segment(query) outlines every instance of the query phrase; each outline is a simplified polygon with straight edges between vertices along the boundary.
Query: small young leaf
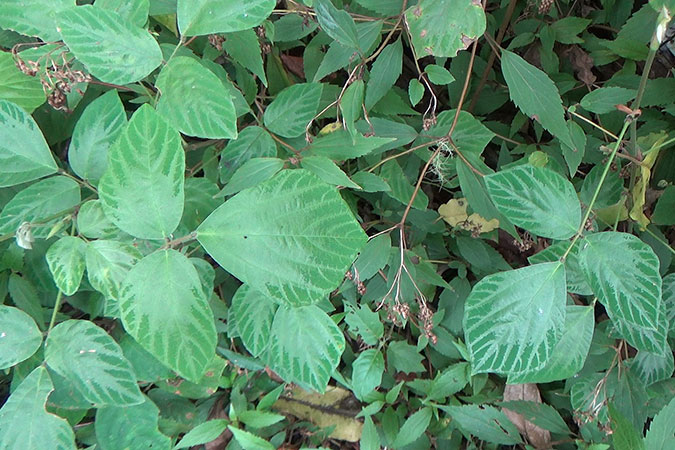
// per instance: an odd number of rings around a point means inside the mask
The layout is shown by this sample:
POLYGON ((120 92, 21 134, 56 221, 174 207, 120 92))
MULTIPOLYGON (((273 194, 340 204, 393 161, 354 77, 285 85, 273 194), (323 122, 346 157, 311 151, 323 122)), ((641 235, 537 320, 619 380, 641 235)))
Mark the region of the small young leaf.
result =
POLYGON ((82 239, 72 236, 64 236, 52 245, 46 253, 46 259, 56 285, 67 296, 73 295, 79 288, 84 273, 86 244, 82 239))
POLYGON ((635 90, 618 87, 602 87, 594 90, 583 97, 580 102, 581 106, 588 111, 598 114, 608 113, 617 110, 615 105, 625 105, 633 99, 636 94, 635 90))
MULTIPOLYGON (((409 202, 415 189, 409 182, 400 166, 395 159, 384 164, 381 169, 380 176, 391 186, 391 191, 386 193, 391 197, 405 205, 409 202)), ((420 189, 411 206, 420 210, 426 210, 429 200, 425 193, 420 189)))
POLYGON ((433 64, 428 64, 424 69, 428 76, 431 82, 436 85, 445 85, 449 84, 454 81, 454 78, 450 72, 446 69, 444 67, 433 64))
POLYGON ((30 316, 20 309, 13 307, 0 304, 0 370, 8 369, 27 359, 35 353, 40 347, 42 343, 42 335, 34 320, 30 316))
POLYGON ((390 186, 379 176, 365 171, 361 171, 356 173, 351 177, 352 181, 359 185, 362 190, 366 192, 386 192, 391 190, 390 186))
POLYGON ((284 161, 278 158, 269 157, 251 158, 245 162, 236 170, 227 184, 215 197, 221 197, 235 194, 243 190, 256 186, 272 177, 282 169, 285 163, 284 161))
POLYGON ((245 450, 274 450, 275 447, 267 441, 253 434, 243 430, 241 430, 232 426, 227 426, 234 436, 238 444, 245 450))
POLYGON ((318 22, 321 27, 330 37, 344 45, 356 49, 360 49, 360 43, 358 34, 355 23, 351 16, 346 11, 336 9, 329 0, 315 0, 314 4, 318 22))
POLYGON ((359 134, 352 138, 345 130, 338 130, 327 135, 316 138, 307 151, 308 154, 326 157, 335 161, 340 161, 360 157, 368 154, 395 140, 394 138, 374 137, 376 136, 366 137, 359 134))
POLYGON ((414 78, 410 80, 408 89, 409 97, 412 106, 417 105, 424 95, 425 89, 422 83, 414 78))
POLYGON ((290 138, 298 137, 305 133, 305 128, 309 122, 315 115, 319 106, 323 85, 318 83, 305 83, 303 84, 296 84, 289 87, 280 92, 271 104, 266 109, 263 117, 265 125, 269 130, 280 136, 290 138))
POLYGON ((321 156, 310 156, 302 158, 302 167, 305 168, 327 183, 332 185, 348 187, 356 189, 360 189, 360 186, 352 181, 332 160, 321 156))
POLYGON ((402 70, 403 46, 400 38, 393 43, 384 48, 373 64, 367 86, 365 102, 366 109, 369 110, 378 102, 395 83, 401 74, 402 70))
POLYGON ((238 135, 237 139, 230 140, 224 149, 221 154, 219 165, 220 169, 220 181, 225 184, 230 180, 235 172, 247 161, 253 158, 260 157, 275 157, 277 153, 276 145, 272 137, 264 129, 257 126, 249 126, 242 130, 238 135))
POLYGON ((223 44, 224 49, 233 59, 260 78, 264 86, 268 85, 263 65, 263 61, 261 53, 261 49, 259 40, 254 29, 248 29, 237 32, 228 33, 223 44))
POLYGON ((403 447, 413 442, 425 432, 431 420, 434 411, 429 407, 425 407, 414 413, 408 418, 400 429, 391 447, 398 448, 403 447))
POLYGON ((204 444, 214 440, 227 428, 228 421, 224 419, 212 419, 198 425, 183 436, 173 449, 180 449, 204 444))
POLYGON ((240 31, 255 27, 268 17, 276 4, 276 0, 248 0, 244 2, 224 0, 177 0, 177 23, 182 36, 198 36, 219 33, 224 33, 240 31))
POLYGON ((360 441, 360 449, 365 450, 380 450, 381 447, 378 433, 376 428, 370 416, 367 416, 364 421, 364 424, 360 441))
POLYGON ((359 354, 357 358, 352 364, 352 389, 357 398, 361 399, 373 392, 376 387, 380 385, 385 366, 383 355, 379 350, 373 349, 366 349, 359 354))
POLYGON ((393 370, 409 373, 416 373, 425 371, 425 369, 421 362, 423 358, 414 346, 408 344, 404 341, 395 341, 388 344, 387 355, 387 361, 389 370, 395 369, 393 370))
POLYGON ((464 432, 485 441, 497 444, 508 445, 515 445, 522 442, 518 430, 512 422, 507 418, 505 414, 494 407, 487 405, 470 404, 461 406, 441 406, 440 408, 449 414, 464 432))
POLYGON ((356 133, 355 123, 361 115, 363 104, 365 86, 363 80, 356 80, 349 85, 343 94, 340 103, 340 109, 342 113, 345 129, 349 132, 353 139, 355 139, 356 133))

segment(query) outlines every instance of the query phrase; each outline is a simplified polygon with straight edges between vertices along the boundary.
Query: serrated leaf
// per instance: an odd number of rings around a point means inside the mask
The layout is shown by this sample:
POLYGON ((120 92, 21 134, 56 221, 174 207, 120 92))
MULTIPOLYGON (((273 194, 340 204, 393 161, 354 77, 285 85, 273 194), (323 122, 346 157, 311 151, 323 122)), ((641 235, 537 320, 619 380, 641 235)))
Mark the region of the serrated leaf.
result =
POLYGON ((47 236, 51 228, 60 218, 58 214, 65 215, 80 202, 80 188, 77 182, 64 176, 57 176, 42 180, 30 185, 15 195, 5 206, 0 214, 0 234, 14 234, 23 222, 36 223, 31 228, 32 236, 43 238, 47 236))
POLYGON ((509 88, 510 97, 516 105, 524 114, 540 123, 544 128, 568 146, 574 148, 564 117, 565 114, 557 87, 546 74, 526 61, 515 53, 503 50, 501 60, 502 72, 509 88))
POLYGON ((302 167, 308 170, 328 184, 353 188, 360 189, 360 186, 352 181, 332 160, 321 156, 310 156, 302 158, 302 167))
POLYGON ((251 29, 243 30, 238 32, 228 33, 223 44, 224 50, 236 61, 261 79, 262 84, 267 87, 267 79, 265 73, 259 40, 255 30, 251 29))
MULTIPOLYGON (((567 256, 564 262, 566 270, 567 290, 570 292, 582 295, 591 295, 592 291, 586 280, 584 275, 581 271, 579 264, 579 255, 580 243, 578 240, 567 256)), ((560 260, 567 250, 570 244, 568 241, 560 241, 527 258, 531 265, 544 262, 554 262, 560 260)))
MULTIPOLYGON (((0 99, 10 101, 31 113, 46 100, 45 93, 40 82, 39 78, 26 75, 17 68, 11 53, 7 52, 0 52, 0 99)), ((3 14, 5 6, 3 4, 3 14)))
POLYGON ((140 107, 133 115, 126 128, 109 150, 109 166, 99 182, 99 195, 107 216, 122 230, 136 237, 144 239, 161 239, 170 235, 177 227, 183 212, 184 200, 184 186, 185 154, 182 147, 179 133, 147 104, 140 107))
POLYGON ((360 41, 355 23, 351 16, 345 10, 339 10, 328 0, 315 0, 314 5, 317 19, 323 31, 336 41, 346 46, 356 49, 360 49, 360 41))
POLYGON ((281 91, 270 105, 266 109, 263 117, 265 125, 269 130, 278 135, 283 137, 292 138, 300 136, 305 133, 305 128, 310 121, 314 118, 319 106, 323 85, 319 83, 300 83, 288 87, 281 91))
MULTIPOLYGON (((380 171, 380 176, 387 182, 391 189, 387 194, 391 197, 405 205, 407 205, 411 198, 415 189, 413 185, 411 185, 397 161, 393 160, 384 164, 380 171)), ((423 211, 427 208, 429 200, 426 194, 421 190, 419 190, 412 204, 412 207, 423 211)))
MULTIPOLYGON (((604 180, 594 206, 594 210, 605 208, 615 205, 620 201, 623 189, 624 180, 620 177, 619 173, 610 171, 604 180)), ((595 191, 596 190, 604 169, 601 165, 597 165, 585 176, 579 195, 580 199, 585 205, 589 205, 595 191)))
POLYGON ((487 189, 493 202, 499 211, 514 224, 540 236, 560 240, 569 238, 575 234, 581 221, 581 208, 573 186, 569 181, 551 170, 527 165, 523 165, 484 177, 487 189))
POLYGON ((85 257, 86 245, 82 239, 72 236, 64 236, 52 245, 46 253, 46 259, 55 283, 60 290, 67 296, 73 295, 79 288, 84 273, 85 265, 85 257))
POLYGON ((272 137, 263 128, 256 126, 249 126, 242 130, 238 135, 237 139, 229 141, 221 154, 219 165, 220 169, 220 181, 225 184, 230 180, 235 172, 247 161, 253 158, 260 157, 275 157, 277 153, 276 145, 272 137))
POLYGON ((422 83, 414 78, 410 80, 408 88, 409 99, 412 106, 417 105, 424 95, 425 89, 422 83))
POLYGON ((431 420, 433 413, 432 407, 426 407, 417 411, 408 417, 400 429, 392 445, 395 448, 399 448, 407 445, 413 442, 425 432, 431 420))
POLYGON ((92 287, 105 295, 106 297, 117 301, 120 296, 120 287, 128 272, 134 264, 142 258, 142 254, 133 245, 111 240, 96 240, 88 243, 85 256, 88 280, 92 287))
POLYGON ((485 13, 480 3, 469 0, 420 0, 417 4, 408 8, 405 15, 417 59, 430 55, 441 57, 455 57, 459 51, 467 48, 473 41, 484 33, 486 25, 485 13))
POLYGON ((241 430, 233 426, 228 426, 228 429, 231 431, 237 442, 244 450, 274 450, 274 446, 267 441, 247 431, 241 430))
POLYGON ((516 400, 499 403, 501 407, 522 415, 524 419, 531 422, 535 425, 551 432, 561 434, 571 434, 568 426, 555 408, 547 404, 534 401, 516 400))
POLYGON ((625 105, 635 97, 636 91, 632 89, 628 89, 614 86, 608 87, 598 88, 587 94, 581 99, 580 103, 583 108, 591 112, 598 114, 608 113, 617 110, 615 105, 625 105))
POLYGON ((175 449, 185 448, 207 443, 215 439, 227 428, 228 422, 226 419, 213 419, 205 422, 201 423, 184 435, 174 448, 175 449))
POLYGON ((285 380, 316 391, 323 393, 333 372, 337 366, 345 347, 345 341, 342 332, 325 312, 315 305, 299 307, 288 307, 282 306, 277 310, 272 327, 270 343, 268 347, 261 357, 275 372, 285 380))
POLYGON ((579 166, 580 165, 585 153, 585 149, 587 141, 585 133, 581 126, 575 122, 570 120, 568 123, 571 141, 574 143, 574 147, 570 147, 562 143, 562 152, 568 167, 570 175, 570 177, 574 177, 579 166))
POLYGON ((0 176, 0 188, 19 184, 30 181, 55 173, 57 169, 56 163, 38 126, 32 117, 24 110, 14 103, 6 100, 0 100, 0 176))
POLYGON ((464 327, 467 347, 472 359, 472 374, 494 372, 507 375, 538 370, 546 364, 563 333, 566 313, 565 306, 566 298, 564 266, 560 263, 543 263, 514 270, 488 275, 476 284, 466 301, 464 319, 464 327))
POLYGON ((75 5, 75 0, 33 0, 29 6, 26 5, 25 0, 3 0, 2 9, 2 14, 0 14, 0 28, 13 30, 19 33, 30 36, 37 36, 46 42, 54 42, 61 39, 56 27, 56 20, 61 11, 75 5))
POLYGON ((365 86, 363 80, 355 80, 344 90, 339 104, 342 115, 342 122, 345 128, 354 139, 357 133, 355 126, 355 122, 360 116, 363 108, 364 92, 365 86))
POLYGON ((191 136, 216 139, 223 138, 236 139, 237 133, 235 108, 231 97, 220 78, 193 58, 185 56, 176 56, 162 69, 155 84, 162 94, 157 105, 157 111, 182 133, 191 136))
POLYGON ((497 444, 508 445, 515 445, 521 443, 520 435, 518 430, 512 422, 507 418, 505 414, 493 406, 485 405, 470 404, 461 406, 442 406, 441 409, 448 413, 464 432, 485 441, 497 444))
POLYGON ((381 352, 376 349, 366 349, 360 353, 356 359, 352 364, 352 389, 357 398, 361 399, 373 392, 376 387, 380 385, 385 366, 384 363, 384 358, 381 352))
POLYGON ((651 247, 633 235, 616 232, 593 233, 585 238, 580 251, 580 266, 593 292, 605 307, 610 318, 629 343, 640 350, 661 354, 663 349, 663 342, 654 342, 651 333, 658 331, 662 281, 659 272, 659 261, 651 247))
POLYGON ((137 449, 168 450, 172 448, 170 439, 158 431, 159 410, 155 404, 146 397, 144 402, 137 405, 118 407, 105 407, 97 410, 94 423, 97 443, 103 450, 116 450, 137 449))
POLYGON ((353 138, 344 130, 338 130, 327 135, 317 137, 307 150, 308 154, 326 157, 335 161, 340 161, 360 157, 368 154, 395 140, 394 138, 375 137, 375 136, 368 137, 358 134, 353 138))
POLYGON ((117 12, 87 5, 66 9, 58 14, 58 29, 65 43, 79 61, 81 61, 92 74, 104 82, 122 85, 132 83, 143 79, 162 63, 162 53, 157 42, 148 31, 125 21, 117 12))
POLYGON ((355 183, 357 183, 364 192, 386 192, 391 190, 390 186, 379 176, 365 171, 361 171, 354 174, 351 178, 355 183))
POLYGON ((227 321, 231 326, 235 327, 245 347, 254 357, 258 357, 267 347, 269 343, 271 330, 275 312, 279 305, 264 295, 246 285, 242 285, 233 296, 230 311, 230 320, 227 321))
POLYGON ((651 423, 644 440, 645 446, 648 450, 667 450, 675 440, 675 431, 672 426, 675 421, 675 398, 673 398, 659 413, 655 415, 651 423))
MULTIPOLYGON (((426 370, 421 363, 423 358, 414 346, 408 344, 404 341, 394 341, 389 344, 387 350, 387 362, 389 370, 396 369, 394 370, 409 373, 418 373, 426 370)), ((392 403, 388 399, 387 403, 392 403)))
POLYGON ((24 276, 13 273, 9 277, 7 288, 10 296, 16 307, 17 307, 32 317, 40 329, 43 328, 45 323, 42 306, 36 289, 33 283, 24 276))
POLYGON ((401 74, 402 70, 403 48, 401 39, 397 39, 395 42, 384 48, 380 54, 375 60, 371 69, 366 91, 365 102, 366 109, 369 110, 378 102, 395 83, 401 74))
POLYGON ((347 269, 366 240, 365 234, 336 190, 305 170, 285 170, 271 179, 236 195, 218 208, 197 228, 198 239, 208 253, 226 270, 254 289, 283 304, 306 305, 318 302, 339 285, 347 269))
POLYGON ((173 249, 150 254, 137 263, 129 272, 121 288, 120 309, 122 321, 127 332, 160 361, 188 380, 198 382, 215 354, 216 336, 213 313, 202 290, 199 277, 194 267, 184 255, 173 249))
POLYGON ((379 339, 383 337, 384 328, 377 312, 373 312, 368 305, 363 304, 356 307, 350 306, 346 308, 347 312, 345 320, 349 327, 349 329, 352 333, 360 335, 362 340, 368 345, 376 345, 379 339))
POLYGON ((143 398, 130 365, 125 358, 119 345, 103 330, 91 322, 82 320, 68 320, 55 326, 48 335, 45 345, 45 361, 51 369, 55 371, 72 383, 85 399, 95 407, 133 405, 143 403, 143 398))
POLYGON ((244 2, 233 2, 229 0, 177 0, 177 14, 178 26, 182 36, 198 36, 219 33, 225 33, 245 30, 257 26, 272 13, 277 0, 252 0, 244 2))
POLYGON ((642 437, 635 429, 630 421, 615 408, 614 404, 608 403, 608 410, 611 418, 612 440, 613 447, 617 450, 646 450, 642 437))
POLYGON ((27 359, 35 353, 40 347, 42 343, 42 334, 34 321, 30 316, 20 309, 13 307, 4 305, 0 305, 0 370, 8 369, 27 359))
POLYGON ((116 90, 111 90, 98 98, 88 105, 76 123, 68 153, 68 161, 73 171, 82 178, 96 184, 106 170, 108 163, 108 151, 110 147, 117 139, 124 129, 127 122, 127 118, 124 108, 116 90))
POLYGON ((675 369, 675 362, 673 356, 673 352, 666 343, 665 353, 659 355, 643 351, 639 351, 637 355, 631 362, 629 366, 638 378, 643 382, 645 386, 649 386, 660 381, 671 378, 675 369))
POLYGON ((235 194, 245 189, 256 186, 272 177, 282 169, 285 163, 283 159, 269 157, 253 158, 246 161, 236 170, 227 184, 216 196, 221 197, 235 194))

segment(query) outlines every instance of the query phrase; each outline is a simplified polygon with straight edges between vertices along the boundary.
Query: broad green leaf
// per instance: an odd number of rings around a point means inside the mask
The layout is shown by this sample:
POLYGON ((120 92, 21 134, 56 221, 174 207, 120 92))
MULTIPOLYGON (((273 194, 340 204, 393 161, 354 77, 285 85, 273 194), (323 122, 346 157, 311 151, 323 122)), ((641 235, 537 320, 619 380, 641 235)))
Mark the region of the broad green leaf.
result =
POLYGON ((587 94, 581 99, 580 103, 583 108, 591 112, 598 114, 608 113, 617 110, 615 105, 625 105, 633 99, 636 94, 635 90, 618 87, 608 87, 598 88, 587 94))
POLYGON ((314 117, 317 112, 320 102, 323 85, 319 83, 302 83, 290 86, 281 91, 270 105, 266 109, 263 117, 265 125, 269 130, 283 137, 292 138, 300 136, 305 133, 305 128, 314 117))
POLYGON ((386 192, 391 190, 391 189, 387 182, 379 176, 365 171, 361 171, 354 174, 351 178, 355 183, 357 183, 364 192, 386 192))
POLYGON ((360 157, 368 154, 395 140, 394 138, 368 137, 358 134, 353 139, 345 130, 339 130, 324 136, 320 136, 315 139, 307 151, 308 155, 322 156, 336 161, 340 161, 360 157))
POLYGON ((254 29, 248 29, 237 32, 228 33, 223 44, 224 50, 239 64, 243 66, 257 76, 262 81, 263 85, 267 86, 267 80, 264 68, 259 39, 254 29))
POLYGON ((227 428, 228 422, 226 419, 212 419, 198 425, 183 436, 173 449, 178 449, 201 445, 214 440, 227 428))
POLYGON ((237 442, 244 450, 274 450, 274 446, 267 441, 251 433, 237 428, 233 426, 229 425, 228 428, 231 431, 237 442))
MULTIPOLYGON (((488 144, 495 136, 493 132, 485 126, 482 122, 466 111, 461 111, 457 123, 456 127, 452 135, 452 140, 454 144, 465 157, 471 158, 480 156, 488 144)), ((439 113, 436 125, 424 134, 431 136, 441 136, 449 134, 457 110, 450 110, 439 113)), ((449 146, 448 151, 451 152, 453 148, 449 146)))
POLYGON ((277 153, 276 145, 272 137, 263 128, 256 126, 248 126, 240 132, 235 140, 230 140, 221 153, 219 165, 220 169, 220 181, 225 184, 230 180, 235 172, 247 161, 253 158, 260 157, 275 157, 277 153))
POLYGON ((355 126, 355 123, 361 115, 363 107, 365 84, 361 79, 353 81, 344 91, 339 104, 342 115, 342 123, 354 140, 357 133, 355 126))
POLYGON ((119 339, 119 344, 123 352, 125 357, 130 363, 138 381, 143 382, 160 382, 158 381, 174 378, 175 374, 171 370, 161 363, 130 336, 124 332, 119 339))
POLYGON ((384 328, 377 312, 373 312, 368 305, 362 304, 356 307, 350 305, 345 308, 347 312, 345 320, 348 325, 351 332, 359 335, 366 344, 373 346, 377 344, 379 339, 383 338, 384 328))
POLYGON ((361 438, 359 442, 360 449, 365 450, 380 450, 380 439, 373 421, 370 416, 367 416, 364 421, 361 438))
MULTIPOLYGON (((179 228, 180 234, 187 234, 191 232, 214 210, 223 202, 215 198, 218 192, 218 185, 214 182, 202 177, 190 177, 185 180, 185 202, 183 214, 179 228)), ((200 261, 205 261, 201 258, 200 261)))
POLYGON ((465 49, 476 39, 484 33, 486 25, 485 13, 480 3, 470 0, 420 0, 417 4, 408 8, 405 15, 417 59, 430 55, 441 57, 455 57, 459 51, 465 49))
MULTIPOLYGON (((405 205, 409 202, 415 189, 409 182, 400 166, 395 159, 384 164, 381 169, 379 175, 390 185, 391 191, 386 193, 391 197, 405 205)), ((426 210, 429 200, 426 194, 420 188, 412 204, 412 207, 421 210, 426 210)))
POLYGON ((65 215, 80 202, 80 187, 73 179, 63 176, 57 176, 42 180, 30 185, 15 195, 5 206, 0 214, 0 235, 4 234, 15 233, 23 222, 32 223, 31 232, 33 236, 43 238, 47 236, 52 226, 65 215))
POLYGON ((271 13, 276 4, 276 0, 250 0, 245 2, 225 0, 178 0, 177 8, 178 27, 182 36, 198 36, 219 33, 225 33, 245 30, 256 26, 263 22, 271 13))
POLYGON ((645 386, 649 386, 660 381, 668 379, 672 377, 675 368, 675 364, 672 351, 668 345, 666 345, 665 354, 658 355, 653 353, 649 353, 644 351, 639 351, 637 355, 628 365, 638 378, 643 382, 645 386))
MULTIPOLYGON (((594 206, 594 210, 605 208, 615 205, 620 201, 623 189, 624 180, 620 177, 619 173, 610 171, 607 175, 602 185, 594 206)), ((589 205, 595 191, 598 185, 604 169, 602 165, 597 165, 590 170, 584 179, 579 195, 580 199, 585 205, 589 205)))
POLYGON ((40 347, 42 343, 42 335, 35 322, 30 316, 20 309, 13 307, 4 305, 0 305, 0 370, 8 369, 27 359, 35 353, 40 347))
POLYGON ((237 291, 232 299, 228 324, 236 329, 246 349, 255 357, 259 357, 269 344, 270 338, 271 328, 278 305, 260 292, 252 289, 247 285, 242 285, 237 291))
POLYGON ((323 31, 336 41, 346 46, 360 50, 360 41, 355 23, 351 16, 346 11, 337 9, 329 0, 315 0, 314 5, 317 19, 323 31))
POLYGON ((280 306, 276 313, 271 331, 271 336, 269 345, 261 357, 275 372, 285 380, 323 393, 333 372, 339 363, 345 347, 345 341, 341 330, 335 324, 331 318, 316 305, 300 307, 292 307, 280 306))
POLYGON ((64 236, 52 245, 46 253, 46 259, 56 285, 66 296, 71 296, 78 290, 84 273, 86 245, 84 241, 78 237, 68 236, 64 236))
POLYGON ((88 105, 75 125, 68 153, 68 161, 73 171, 82 178, 96 185, 108 166, 108 150, 117 139, 124 129, 127 122, 127 118, 124 108, 116 90, 111 90, 98 98, 88 105))
POLYGON ((12 186, 37 179, 57 172, 57 167, 49 148, 37 124, 29 114, 15 103, 5 100, 0 100, 0 187, 12 186))
POLYGON ((236 115, 235 109, 231 96, 218 76, 191 57, 176 56, 162 69, 155 84, 162 94, 157 106, 157 111, 184 134, 204 138, 237 138, 236 115))
POLYGON ((161 239, 170 235, 176 228, 183 213, 184 199, 184 186, 185 154, 181 145, 180 134, 148 105, 143 105, 133 115, 126 128, 109 150, 109 166, 99 182, 99 193, 106 215, 122 230, 140 239, 161 239))
MULTIPOLYGON (((579 264, 579 257, 580 241, 577 241, 572 249, 567 256, 564 262, 566 271, 566 279, 567 291, 582 295, 591 295, 592 291, 586 280, 585 276, 581 271, 579 264)), ((554 244, 528 258, 529 264, 534 264, 546 262, 555 262, 560 260, 567 250, 570 244, 568 241, 562 241, 554 244)))
POLYGON ((148 19, 149 9, 151 0, 96 0, 95 7, 107 9, 117 12, 123 19, 138 27, 144 27, 148 19))
POLYGON ((659 261, 651 247, 633 235, 616 232, 605 232, 587 235, 580 251, 580 265, 594 294, 605 307, 609 316, 629 343, 640 350, 661 354, 664 343, 652 341, 649 334, 658 330, 662 280, 659 273, 659 261))
POLYGON ((455 80, 451 73, 448 70, 441 66, 433 64, 429 64, 424 69, 428 76, 430 81, 434 84, 439 85, 445 85, 449 84, 455 80))
POLYGON ((569 238, 575 234, 581 221, 581 208, 573 186, 569 181, 551 170, 527 165, 523 165, 484 177, 487 189, 491 198, 498 210, 517 226, 521 227, 539 236, 560 240, 569 238))
POLYGON ((137 449, 168 450, 172 448, 170 439, 158 431, 159 410, 155 404, 146 397, 144 402, 137 405, 117 407, 105 407, 97 410, 94 424, 97 443, 101 450, 124 450, 137 449))
POLYGON ((87 5, 67 9, 58 14, 58 29, 65 43, 79 61, 81 61, 92 74, 104 82, 122 85, 135 82, 144 78, 160 65, 162 58, 160 47, 152 35, 145 29, 132 25, 114 11, 87 5))
POLYGON ((14 305, 33 318, 40 329, 44 328, 45 322, 44 314, 39 296, 34 284, 27 278, 16 273, 12 273, 9 277, 7 288, 14 305))
POLYGON ((75 5, 75 0, 32 0, 29 6, 25 0, 3 0, 0 18, 0 28, 13 30, 19 33, 30 36, 37 36, 46 42, 50 41, 54 42, 60 40, 60 36, 56 26, 56 20, 63 10, 75 5))
POLYGON ((414 346, 408 344, 404 341, 395 341, 390 343, 389 344, 387 350, 387 361, 389 372, 393 370, 408 373, 416 373, 423 372, 426 370, 421 363, 423 358, 414 346))
POLYGON ((570 134, 571 142, 574 143, 574 147, 570 147, 562 143, 562 151, 570 173, 570 177, 574 177, 580 164, 584 156, 587 141, 585 133, 582 127, 577 123, 571 120, 567 122, 570 134))
POLYGON ((492 406, 486 405, 471 404, 460 406, 441 406, 440 408, 449 414, 457 423, 461 430, 467 434, 475 436, 479 439, 492 443, 506 445, 515 445, 521 443, 521 439, 518 430, 512 422, 508 419, 504 413, 492 406))
POLYGON ((261 409, 258 405, 257 410, 247 410, 238 413, 238 419, 247 426, 251 428, 262 428, 270 426, 287 418, 283 415, 261 410, 261 409))
POLYGON ((612 443, 615 450, 647 450, 642 439, 642 432, 638 433, 629 420, 615 408, 614 404, 608 403, 608 409, 611 419, 612 439, 612 443))
POLYGON ((565 17, 552 23, 550 26, 551 30, 555 36, 555 40, 564 44, 579 44, 584 42, 584 40, 577 36, 584 31, 592 20, 572 16, 570 17, 565 17))
POLYGON ((285 163, 284 160, 274 157, 251 158, 245 162, 236 170, 227 184, 216 196, 221 197, 235 194, 245 189, 256 186, 272 177, 282 169, 285 163))
POLYGON ((217 339, 213 315, 206 296, 202 290, 199 277, 194 267, 184 255, 173 249, 150 254, 137 263, 129 272, 121 289, 120 308, 122 321, 127 332, 160 361, 188 380, 198 382, 204 374, 206 368, 213 358, 217 339))
POLYGON ((208 253, 226 270, 254 289, 282 304, 295 305, 308 305, 320 301, 340 284, 347 269, 366 240, 365 234, 338 192, 305 170, 285 170, 271 179, 234 196, 213 212, 197 229, 198 239, 208 253))
POLYGON ((100 199, 85 201, 79 208, 77 216, 77 229, 80 234, 88 238, 101 238, 111 236, 120 232, 120 230, 106 217, 100 199))
POLYGON ((357 398, 361 399, 373 392, 376 387, 380 385, 385 366, 384 362, 384 358, 382 354, 379 350, 370 348, 361 352, 352 364, 352 389, 357 398))
POLYGON ((431 420, 433 413, 433 409, 430 407, 426 407, 417 411, 407 418, 405 422, 399 430, 392 447, 397 448, 403 447, 413 442, 425 432, 431 420))
POLYGON ((142 258, 140 251, 131 244, 110 240, 96 240, 88 243, 85 253, 85 257, 88 280, 92 287, 102 293, 107 297, 116 301, 120 299, 120 287, 128 272, 134 264, 142 258))
POLYGON ((391 249, 392 248, 390 235, 387 233, 370 239, 361 252, 354 265, 355 275, 361 280, 368 280, 377 274, 378 270, 384 268, 388 261, 391 249))
POLYGON ((539 383, 547 383, 572 377, 581 371, 586 360, 591 344, 595 324, 593 311, 592 307, 573 305, 567 305, 563 335, 553 349, 552 353, 544 366, 538 370, 512 374, 508 378, 509 384, 539 383))
POLYGON ((328 184, 353 188, 360 189, 360 186, 352 181, 333 161, 325 157, 319 156, 309 156, 302 159, 302 167, 308 170, 328 184))
POLYGON ((675 225, 675 186, 668 186, 659 198, 654 209, 651 219, 654 224, 661 225, 675 225))
POLYGON ((472 359, 472 374, 494 372, 507 375, 535 371, 543 367, 551 356, 564 331, 566 294, 564 266, 560 263, 544 263, 489 275, 476 284, 465 303, 464 328, 467 347, 472 359))
POLYGON ((403 3, 403 0, 356 0, 356 3, 364 7, 385 17, 393 16, 398 15, 401 11, 403 3))
POLYGON ((498 405, 505 408, 522 415, 525 419, 546 430, 560 434, 570 434, 569 428, 557 410, 551 406, 546 404, 533 401, 516 400, 502 402, 498 405))
POLYGON ((129 363, 125 358, 119 345, 103 330, 90 321, 80 320, 68 320, 55 326, 48 335, 45 345, 45 361, 51 369, 55 371, 72 383, 88 402, 94 407, 133 405, 143 403, 143 397, 136 382, 136 378, 129 363))
MULTIPOLYGON (((12 102, 30 113, 39 106, 45 102, 46 98, 45 93, 39 79, 25 74, 18 69, 11 53, 7 52, 0 52, 0 99, 12 102)), ((3 4, 3 11, 5 7, 3 4)))
POLYGON ((396 82, 401 74, 402 70, 403 48, 401 39, 397 39, 395 42, 384 48, 373 64, 367 86, 365 101, 366 110, 368 110, 377 103, 396 82))
POLYGON ((668 450, 672 445, 675 440, 675 429, 672 427, 675 422, 675 397, 654 417, 644 440, 645 446, 648 450, 668 450))
POLYGON ((561 98, 556 86, 546 74, 526 61, 515 53, 503 50, 501 60, 502 72, 509 88, 509 93, 512 100, 524 114, 540 123, 543 127, 567 146, 575 148, 565 121, 561 98))
POLYGON ((454 364, 442 372, 438 374, 434 380, 428 395, 431 400, 442 400, 462 390, 468 383, 471 379, 470 372, 470 365, 464 362, 454 364))
POLYGON ((75 450, 76 448, 73 430, 66 420, 46 411, 46 404, 47 398, 54 388, 46 369, 40 365, 30 373, 12 393, 0 411, 0 448, 4 449, 39 450, 49 449, 60 450, 75 450))

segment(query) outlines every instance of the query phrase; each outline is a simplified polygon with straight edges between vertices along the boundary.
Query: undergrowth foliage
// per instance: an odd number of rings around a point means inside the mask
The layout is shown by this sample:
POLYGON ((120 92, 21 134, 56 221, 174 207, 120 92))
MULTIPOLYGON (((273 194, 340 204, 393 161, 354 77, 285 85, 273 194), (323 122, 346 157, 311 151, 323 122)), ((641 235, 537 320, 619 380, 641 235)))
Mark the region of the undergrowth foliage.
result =
POLYGON ((2 0, 0 8, 0 326, 0 450, 316 448, 405 449, 453 448, 670 449, 675 441, 674 339, 675 107, 673 0, 534 1, 422 0, 2 0))

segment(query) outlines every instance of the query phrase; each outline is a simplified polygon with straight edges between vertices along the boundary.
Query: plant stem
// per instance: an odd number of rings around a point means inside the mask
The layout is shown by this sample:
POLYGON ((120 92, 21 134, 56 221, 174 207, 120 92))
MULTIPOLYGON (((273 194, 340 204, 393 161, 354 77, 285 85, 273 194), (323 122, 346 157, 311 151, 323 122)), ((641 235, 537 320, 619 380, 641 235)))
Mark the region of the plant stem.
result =
POLYGON ((189 234, 176 239, 171 240, 165 243, 159 250, 165 250, 173 248, 184 243, 188 242, 197 238, 197 234, 198 233, 194 232, 189 233, 189 234))
POLYGON ((59 288, 55 302, 54 307, 48 328, 47 333, 48 336, 55 324, 56 317, 58 312, 60 308, 63 297, 63 293, 59 288))

